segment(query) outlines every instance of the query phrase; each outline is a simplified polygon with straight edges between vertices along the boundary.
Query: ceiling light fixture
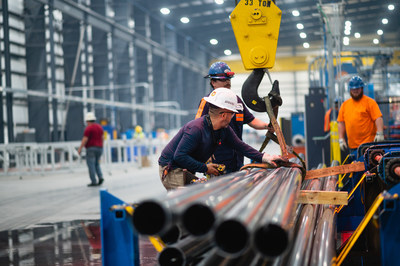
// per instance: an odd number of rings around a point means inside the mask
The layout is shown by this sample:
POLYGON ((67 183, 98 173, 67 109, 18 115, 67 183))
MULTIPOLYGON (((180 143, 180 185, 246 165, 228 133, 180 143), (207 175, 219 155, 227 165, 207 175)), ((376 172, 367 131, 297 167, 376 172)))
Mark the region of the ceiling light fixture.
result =
POLYGON ((129 19, 128 22, 129 29, 130 28, 134 28, 135 24, 135 23, 133 19, 129 19))
POLYGON ((297 10, 293 10, 292 13, 292 15, 296 17, 300 15, 299 11, 297 10))
POLYGON ((179 20, 183 23, 186 24, 190 22, 190 19, 187 17, 183 17, 179 20))
POLYGON ((389 4, 388 6, 388 10, 390 10, 391 11, 395 9, 395 6, 393 4, 389 4))
POLYGON ((232 54, 231 50, 227 49, 225 51, 224 49, 224 54, 228 56, 232 54))
POLYGON ((351 31, 347 29, 344 31, 345 36, 346 35, 350 35, 351 33, 351 31))
POLYGON ((383 35, 383 30, 379 29, 378 31, 377 29, 377 34, 379 35, 383 35))
POLYGON ((306 33, 302 32, 301 31, 300 36, 303 40, 304 39, 307 37, 306 33))
POLYGON ((222 5, 224 2, 224 0, 215 0, 215 3, 219 5, 222 5))
POLYGON ((300 30, 304 29, 304 25, 300 23, 299 23, 295 26, 300 30))
POLYGON ((352 24, 351 21, 345 21, 345 26, 350 27, 351 27, 352 24))
POLYGON ((166 8, 161 8, 160 11, 163 15, 167 15, 170 14, 170 9, 166 8))
POLYGON ((216 39, 210 39, 210 43, 213 45, 217 45, 218 44, 218 40, 216 39))
POLYGON ((349 41, 350 41, 349 37, 344 37, 343 40, 343 44, 347 46, 348 44, 349 46, 349 41))
POLYGON ((357 32, 355 34, 354 32, 354 37, 358 39, 359 38, 361 37, 361 34, 357 32))
POLYGON ((310 47, 309 43, 305 42, 304 44, 303 42, 303 47, 307 49, 310 47))
POLYGON ((375 44, 379 44, 379 40, 375 38, 374 40, 373 38, 373 43, 375 44))
POLYGON ((388 24, 388 19, 384 18, 382 20, 382 24, 388 24))

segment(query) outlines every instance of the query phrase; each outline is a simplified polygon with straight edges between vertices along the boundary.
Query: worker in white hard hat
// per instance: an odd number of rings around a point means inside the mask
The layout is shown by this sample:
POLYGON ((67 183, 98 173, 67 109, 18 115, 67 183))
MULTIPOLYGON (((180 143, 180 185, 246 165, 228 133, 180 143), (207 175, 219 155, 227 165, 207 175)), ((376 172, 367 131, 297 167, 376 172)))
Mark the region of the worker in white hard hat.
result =
POLYGON ((184 174, 184 169, 194 174, 195 172, 204 173, 216 176, 220 174, 218 170, 218 164, 212 163, 206 164, 206 162, 218 147, 223 144, 239 152, 245 156, 257 162, 269 163, 276 166, 275 160, 282 160, 281 156, 277 155, 270 155, 266 153, 261 153, 239 139, 229 124, 233 116, 238 113, 237 109, 238 105, 236 94, 229 89, 225 88, 218 88, 207 97, 202 98, 209 103, 209 110, 208 114, 192 121, 183 126, 163 150, 159 160, 159 171, 162 183, 167 190, 173 189, 185 185, 184 174))
MULTIPOLYGON (((238 112, 234 114, 233 118, 230 122, 230 126, 238 137, 240 139, 242 139, 243 129, 244 124, 248 124, 252 128, 260 130, 265 129, 273 130, 272 128, 268 128, 268 123, 254 117, 252 113, 248 109, 240 98, 236 95, 238 103, 238 112)), ((237 171, 243 166, 244 160, 244 156, 229 147, 225 145, 222 145, 217 148, 212 157, 212 161, 216 163, 226 165, 226 173, 237 171)), ((224 62, 216 62, 211 65, 209 71, 208 75, 203 78, 210 78, 210 84, 213 90, 222 87, 230 89, 231 87, 231 78, 233 78, 235 73, 231 71, 230 67, 224 62)), ((209 105, 203 98, 199 105, 197 113, 195 118, 198 118, 209 113, 209 105)))
POLYGON ((85 119, 87 126, 84 131, 84 135, 82 139, 81 144, 77 152, 80 154, 84 146, 86 149, 86 160, 89 172, 89 176, 91 180, 91 183, 87 185, 91 187, 101 185, 104 181, 103 175, 100 166, 100 158, 103 152, 103 134, 104 136, 103 128, 99 124, 95 122, 96 120, 95 114, 92 112, 88 112, 85 117, 85 119), (98 182, 96 178, 96 174, 98 178, 98 182))

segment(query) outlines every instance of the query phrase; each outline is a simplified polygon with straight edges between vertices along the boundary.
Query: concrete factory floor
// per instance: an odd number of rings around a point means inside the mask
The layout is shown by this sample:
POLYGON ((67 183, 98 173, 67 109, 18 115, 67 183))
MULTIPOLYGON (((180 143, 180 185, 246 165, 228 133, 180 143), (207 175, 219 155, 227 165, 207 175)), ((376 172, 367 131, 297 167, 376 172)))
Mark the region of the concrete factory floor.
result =
MULTIPOLYGON (((166 193, 159 180, 157 163, 152 162, 152 166, 139 169, 131 167, 107 169, 103 169, 105 181, 101 187, 86 187, 90 180, 85 166, 68 173, 49 173, 42 175, 0 176, 0 265, 90 265, 101 265, 100 238, 97 243, 89 242, 84 229, 90 228, 94 234, 99 233, 100 206, 99 189, 106 189, 115 196, 126 202, 132 202, 166 193)), ((141 248, 148 251, 144 259, 153 260, 148 265, 154 265, 155 255, 154 247, 145 241, 141 241, 141 248)), ((144 260, 141 265, 146 265, 144 260)))

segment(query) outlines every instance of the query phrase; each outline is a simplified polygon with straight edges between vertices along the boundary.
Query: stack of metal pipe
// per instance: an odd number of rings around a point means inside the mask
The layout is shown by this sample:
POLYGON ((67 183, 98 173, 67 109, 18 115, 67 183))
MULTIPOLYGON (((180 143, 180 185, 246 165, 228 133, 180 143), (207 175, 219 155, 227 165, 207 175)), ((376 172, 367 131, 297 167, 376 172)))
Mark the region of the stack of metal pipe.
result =
POLYGON ((189 264, 216 265, 236 265, 244 263, 249 264, 256 259, 258 263, 266 261, 273 261, 287 252, 292 234, 293 225, 302 176, 299 168, 282 168, 266 169, 257 168, 244 170, 213 179, 203 184, 195 184, 170 192, 167 196, 156 199, 150 199, 139 203, 134 212, 132 220, 135 230, 142 235, 165 235, 179 227, 186 237, 181 237, 179 241, 166 247, 159 255, 159 265, 185 265, 189 264))
MULTIPOLYGON (((296 225, 294 229, 294 236, 293 241, 288 253, 280 259, 279 265, 330 265, 335 264, 336 255, 335 238, 336 234, 335 229, 335 205, 299 204, 298 209, 298 215, 296 219, 296 225)), ((301 189, 310 190, 336 191, 337 175, 318 179, 308 180, 304 181, 301 189)), ((330 166, 337 166, 338 162, 334 160, 330 166)))

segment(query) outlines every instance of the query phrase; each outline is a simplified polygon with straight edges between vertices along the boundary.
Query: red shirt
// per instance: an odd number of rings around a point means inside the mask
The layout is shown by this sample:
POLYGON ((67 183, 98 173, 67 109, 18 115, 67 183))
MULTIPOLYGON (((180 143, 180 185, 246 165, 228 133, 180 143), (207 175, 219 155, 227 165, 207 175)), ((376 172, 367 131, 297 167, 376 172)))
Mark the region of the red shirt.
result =
POLYGON ((87 126, 84 132, 84 136, 88 137, 88 140, 85 146, 86 148, 93 147, 103 147, 103 129, 99 124, 95 123, 92 124, 87 126))

